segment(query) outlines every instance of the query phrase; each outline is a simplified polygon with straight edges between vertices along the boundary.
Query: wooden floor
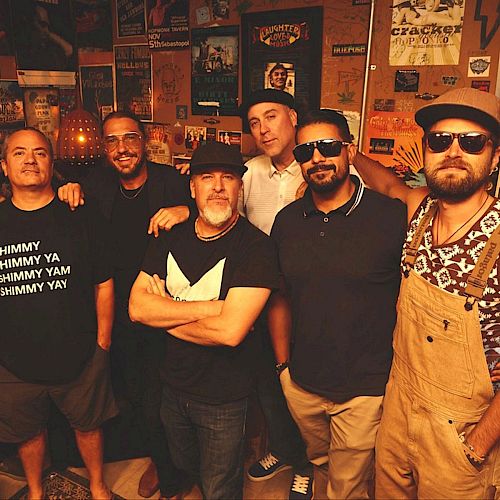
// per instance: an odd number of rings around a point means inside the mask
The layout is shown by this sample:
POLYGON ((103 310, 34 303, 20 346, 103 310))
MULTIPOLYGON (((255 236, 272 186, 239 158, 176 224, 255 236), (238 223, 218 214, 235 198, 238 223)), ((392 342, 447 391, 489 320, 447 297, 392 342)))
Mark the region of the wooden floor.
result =
MULTIPOLYGON (((139 458, 105 464, 105 480, 114 492, 127 499, 140 499, 137 491, 139 479, 149 464, 149 459, 139 458)), ((288 499, 290 483, 292 476, 291 470, 287 470, 278 474, 273 478, 267 481, 255 482, 245 479, 244 498, 250 500, 261 500, 288 499)), ((26 484, 22 481, 17 481, 4 476, 0 476, 0 499, 7 499, 26 484)), ((326 486, 324 479, 320 476, 316 481, 314 499, 326 498, 325 491, 326 486)), ((200 490, 196 487, 183 498, 187 500, 199 500, 202 498, 200 490)), ((68 469, 87 478, 86 470, 77 468, 68 469)), ((159 499, 158 492, 150 498, 159 499)))

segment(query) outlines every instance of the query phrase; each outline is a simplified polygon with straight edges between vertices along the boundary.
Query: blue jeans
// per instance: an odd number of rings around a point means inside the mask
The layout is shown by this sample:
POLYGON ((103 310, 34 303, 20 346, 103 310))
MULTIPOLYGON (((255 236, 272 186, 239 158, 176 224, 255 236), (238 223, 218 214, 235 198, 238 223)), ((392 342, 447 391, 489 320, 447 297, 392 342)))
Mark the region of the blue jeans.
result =
POLYGON ((247 403, 247 398, 224 404, 208 404, 193 400, 187 395, 181 395, 172 391, 168 387, 164 387, 162 400, 161 415, 174 464, 180 469, 190 475, 195 481, 199 479, 203 497, 210 500, 227 499, 241 499, 243 494, 243 456, 247 403))

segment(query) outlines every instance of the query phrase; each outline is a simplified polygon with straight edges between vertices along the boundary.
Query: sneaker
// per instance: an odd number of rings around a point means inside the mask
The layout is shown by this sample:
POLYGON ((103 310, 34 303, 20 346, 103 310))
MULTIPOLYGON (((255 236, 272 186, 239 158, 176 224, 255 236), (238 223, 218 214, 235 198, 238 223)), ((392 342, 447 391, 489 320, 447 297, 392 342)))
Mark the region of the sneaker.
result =
POLYGON ((302 475, 295 473, 293 477, 292 484, 290 490, 289 496, 289 500, 311 500, 313 497, 313 477, 308 475, 302 475))
POLYGON ((270 452, 263 457, 249 468, 247 474, 248 478, 252 481, 263 481, 271 478, 280 472, 292 468, 292 466, 283 462, 270 452))

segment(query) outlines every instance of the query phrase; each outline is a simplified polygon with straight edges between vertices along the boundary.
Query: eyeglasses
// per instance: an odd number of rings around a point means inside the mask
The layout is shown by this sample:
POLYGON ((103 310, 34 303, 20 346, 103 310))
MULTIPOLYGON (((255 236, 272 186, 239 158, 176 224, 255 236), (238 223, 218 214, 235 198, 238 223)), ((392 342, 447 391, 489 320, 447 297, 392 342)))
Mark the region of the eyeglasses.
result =
POLYGON ((302 163, 309 161, 313 157, 314 151, 317 148, 321 155, 325 157, 337 157, 340 155, 342 147, 352 143, 333 139, 323 139, 321 140, 308 142, 296 146, 293 151, 293 154, 297 162, 302 163))
POLYGON ((457 133, 436 131, 427 134, 426 139, 429 150, 435 153, 440 153, 445 151, 450 148, 454 140, 457 138, 460 148, 465 152, 471 154, 477 154, 483 151, 486 143, 492 138, 485 134, 478 132, 457 133))
POLYGON ((103 138, 104 147, 106 151, 111 152, 117 149, 119 145, 120 141, 122 141, 126 147, 137 148, 141 145, 142 136, 138 133, 134 132, 129 132, 124 134, 118 135, 109 135, 103 138))

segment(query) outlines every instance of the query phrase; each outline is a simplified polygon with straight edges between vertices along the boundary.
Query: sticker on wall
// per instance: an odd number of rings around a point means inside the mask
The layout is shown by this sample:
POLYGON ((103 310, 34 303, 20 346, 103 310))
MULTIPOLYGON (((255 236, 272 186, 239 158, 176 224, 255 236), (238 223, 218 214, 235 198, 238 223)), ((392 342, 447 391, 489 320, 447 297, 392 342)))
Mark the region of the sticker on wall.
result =
POLYGON ((206 141, 209 142, 213 142, 217 140, 217 132, 216 128, 210 127, 209 126, 206 130, 206 141))
POLYGON ((338 44, 332 46, 332 56, 362 56, 366 55, 367 48, 366 44, 338 44))
POLYGON ((387 111, 391 112, 394 111, 395 107, 395 100, 393 99, 375 99, 374 104, 374 110, 377 111, 387 111))
POLYGON ((490 81, 488 80, 472 80, 471 85, 471 87, 477 89, 488 92, 490 91, 490 81))
POLYGON ((379 154, 392 155, 394 148, 394 139, 370 138, 370 142, 369 151, 370 154, 379 154))
POLYGON ((455 86, 457 82, 458 78, 457 76, 442 76, 441 79, 442 84, 448 86, 455 86))
POLYGON ((488 77, 490 69, 491 61, 491 56, 480 56, 476 57, 469 57, 468 72, 468 77, 488 77))
POLYGON ((206 141, 206 127, 192 126, 185 126, 185 132, 184 137, 185 147, 188 149, 193 150, 197 149, 201 142, 206 141))
POLYGON ((419 74, 420 73, 415 70, 397 70, 395 74, 395 79, 394 92, 418 92, 419 74))
POLYGON ((185 120, 187 119, 188 109, 187 105, 176 105, 176 119, 179 120, 185 120))
POLYGON ((241 139, 242 133, 238 131, 230 131, 218 130, 218 142, 221 142, 227 145, 235 145, 241 148, 241 139))
POLYGON ((202 6, 204 7, 197 8, 195 12, 196 12, 196 18, 197 24, 201 24, 206 23, 210 21, 210 14, 209 7, 207 6, 202 6))
POLYGON ((395 66, 458 65, 462 35, 463 19, 466 0, 443 2, 416 1, 393 0, 392 7, 392 20, 390 41, 389 64, 395 66), (441 3, 447 4, 441 8, 441 3))
POLYGON ((414 112, 415 104, 415 99, 396 99, 395 111, 400 112, 414 112))

